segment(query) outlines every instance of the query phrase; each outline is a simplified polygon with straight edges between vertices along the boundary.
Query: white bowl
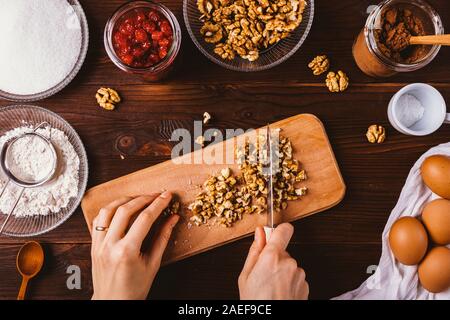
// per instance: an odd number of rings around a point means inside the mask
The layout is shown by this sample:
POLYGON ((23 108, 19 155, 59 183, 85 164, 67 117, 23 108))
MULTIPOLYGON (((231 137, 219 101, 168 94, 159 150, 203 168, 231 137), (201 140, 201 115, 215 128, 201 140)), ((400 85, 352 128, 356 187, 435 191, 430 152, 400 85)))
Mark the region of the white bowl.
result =
POLYGON ((440 92, 430 85, 422 83, 414 83, 404 87, 395 94, 390 101, 388 109, 388 117, 391 124, 394 128, 403 134, 417 136, 423 136, 431 134, 437 130, 446 122, 450 122, 450 115, 446 113, 446 104, 444 99, 440 92), (398 101, 404 94, 410 94, 420 101, 424 109, 423 117, 410 127, 406 127, 402 122, 398 114, 398 101))

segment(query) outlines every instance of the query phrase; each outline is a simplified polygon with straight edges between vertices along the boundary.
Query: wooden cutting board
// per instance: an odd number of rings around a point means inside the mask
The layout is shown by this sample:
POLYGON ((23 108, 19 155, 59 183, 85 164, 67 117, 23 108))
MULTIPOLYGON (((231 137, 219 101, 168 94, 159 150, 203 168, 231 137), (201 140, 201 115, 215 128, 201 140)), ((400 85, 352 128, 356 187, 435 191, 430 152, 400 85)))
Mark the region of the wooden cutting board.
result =
MULTIPOLYGON (((343 199, 346 188, 322 123, 316 116, 308 114, 301 114, 272 124, 271 128, 281 128, 281 134, 291 140, 294 152, 294 157, 300 161, 301 165, 306 171, 308 178, 303 184, 308 187, 308 194, 300 200, 290 201, 287 209, 281 213, 281 220, 286 222, 296 220, 327 209, 336 205, 343 199)), ((215 174, 225 167, 230 167, 235 173, 239 173, 237 165, 217 164, 175 164, 170 160, 165 162, 133 173, 94 187, 87 192, 82 202, 82 207, 90 232, 92 227, 92 221, 102 207, 121 196, 136 196, 165 189, 177 194, 183 207, 187 206, 201 190, 200 186, 211 174, 215 174)), ((165 264, 180 260, 244 237, 253 233, 257 225, 264 225, 266 218, 265 214, 246 215, 243 219, 230 228, 225 228, 221 226, 193 226, 189 224, 190 211, 184 208, 181 213, 181 218, 174 232, 164 258, 165 264)), ((233 138, 183 156, 177 160, 199 160, 201 156, 215 152, 215 157, 223 157, 225 153, 225 147, 230 147, 232 151, 237 138, 233 138)))

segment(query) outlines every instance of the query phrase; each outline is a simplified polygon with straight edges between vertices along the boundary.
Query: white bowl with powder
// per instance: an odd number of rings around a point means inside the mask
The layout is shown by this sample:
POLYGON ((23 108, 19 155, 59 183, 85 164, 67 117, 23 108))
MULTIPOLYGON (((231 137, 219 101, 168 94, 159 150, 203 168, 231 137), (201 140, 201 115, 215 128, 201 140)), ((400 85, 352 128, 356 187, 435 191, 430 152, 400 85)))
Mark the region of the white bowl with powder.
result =
POLYGON ((404 87, 395 94, 390 101, 388 109, 388 118, 393 127, 400 132, 407 135, 420 136, 428 135, 436 131, 445 123, 450 123, 450 114, 446 114, 446 104, 444 99, 438 90, 428 84, 420 83, 414 83, 404 87))
MULTIPOLYGON (((17 237, 26 237, 39 235, 54 229, 68 219, 79 206, 87 185, 88 173, 88 159, 82 141, 74 129, 60 116, 43 108, 26 105, 19 105, 0 108, 0 149, 4 142, 19 136, 25 132, 30 131, 35 127, 43 122, 47 122, 50 126, 36 131, 48 138, 51 130, 51 141, 58 156, 56 173, 50 181, 38 187, 25 189, 22 197, 4 230, 5 235, 17 237)), ((49 170, 45 166, 39 169, 25 157, 36 158, 36 152, 44 153, 38 158, 46 158, 44 147, 32 141, 23 140, 12 153, 17 156, 15 161, 17 165, 29 174, 39 177, 41 173, 49 170), (33 150, 27 150, 27 144, 33 150)), ((10 182, 6 191, 0 199, 0 226, 4 222, 16 194, 20 188, 10 182)), ((7 181, 6 174, 0 168, 0 191, 7 181)))
POLYGON ((87 19, 78 0, 13 0, 0 0, 0 30, 2 30, 2 49, 0 53, 0 97, 12 101, 24 102, 40 100, 55 94, 61 90, 71 82, 79 71, 84 62, 88 50, 89 36, 87 19))

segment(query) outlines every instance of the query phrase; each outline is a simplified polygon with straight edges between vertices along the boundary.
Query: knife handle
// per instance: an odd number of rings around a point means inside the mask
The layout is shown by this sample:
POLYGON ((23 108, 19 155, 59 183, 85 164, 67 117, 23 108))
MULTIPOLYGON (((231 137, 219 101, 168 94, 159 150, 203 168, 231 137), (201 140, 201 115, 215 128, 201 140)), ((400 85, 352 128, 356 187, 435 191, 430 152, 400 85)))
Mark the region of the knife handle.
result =
POLYGON ((268 242, 270 238, 273 231, 274 230, 270 227, 265 226, 264 229, 265 234, 266 238, 266 243, 268 242))

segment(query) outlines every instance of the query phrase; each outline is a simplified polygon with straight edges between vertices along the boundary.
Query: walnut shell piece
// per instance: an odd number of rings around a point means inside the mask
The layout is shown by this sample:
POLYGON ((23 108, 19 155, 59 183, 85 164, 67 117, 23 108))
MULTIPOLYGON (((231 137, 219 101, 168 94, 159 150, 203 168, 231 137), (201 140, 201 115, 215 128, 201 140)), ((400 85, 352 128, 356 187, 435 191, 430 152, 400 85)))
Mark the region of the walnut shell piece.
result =
POLYGON ((342 71, 341 70, 336 73, 334 72, 329 72, 326 79, 326 85, 328 88, 330 92, 334 92, 336 93, 345 91, 348 87, 349 83, 349 79, 346 74, 342 71))
POLYGON ((319 55, 314 58, 308 65, 308 67, 312 70, 314 75, 320 75, 327 71, 329 71, 328 70, 330 66, 330 61, 326 55, 319 55))
POLYGON ((377 143, 379 144, 384 142, 386 138, 386 132, 384 127, 380 125, 371 125, 368 129, 366 134, 367 140, 371 143, 377 143))

